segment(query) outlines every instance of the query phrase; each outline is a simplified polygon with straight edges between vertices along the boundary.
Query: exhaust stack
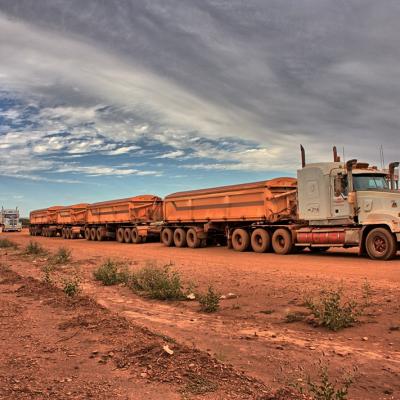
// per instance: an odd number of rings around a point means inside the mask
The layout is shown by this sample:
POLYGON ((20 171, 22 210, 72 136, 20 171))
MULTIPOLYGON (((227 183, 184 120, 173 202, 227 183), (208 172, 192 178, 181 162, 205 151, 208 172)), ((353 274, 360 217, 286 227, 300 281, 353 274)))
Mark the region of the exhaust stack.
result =
POLYGON ((303 169, 306 165, 305 150, 303 146, 301 144, 300 146, 301 154, 301 159, 302 167, 303 169))
POLYGON ((398 188, 398 181, 395 181, 394 173, 396 168, 399 166, 399 162, 393 162, 389 164, 389 168, 390 184, 390 188, 393 190, 397 190, 398 188))
POLYGON ((333 158, 334 162, 339 162, 341 161, 340 156, 338 156, 337 150, 336 146, 333 146, 333 158))

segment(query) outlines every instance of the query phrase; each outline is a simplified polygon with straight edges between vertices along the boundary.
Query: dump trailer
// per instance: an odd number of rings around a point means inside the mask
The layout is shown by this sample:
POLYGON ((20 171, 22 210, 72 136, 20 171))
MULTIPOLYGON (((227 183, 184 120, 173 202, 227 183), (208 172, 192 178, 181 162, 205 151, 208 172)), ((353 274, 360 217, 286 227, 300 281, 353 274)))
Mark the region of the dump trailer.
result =
POLYGON ((2 207, 0 214, 0 233, 1 231, 8 232, 20 232, 22 229, 22 225, 19 219, 19 212, 18 208, 12 209, 6 209, 2 207))
POLYGON ((387 169, 380 169, 367 163, 350 160, 345 163, 340 160, 334 147, 334 162, 314 163, 306 164, 304 147, 301 147, 302 168, 297 171, 297 180, 290 178, 281 178, 261 182, 176 193, 167 196, 164 201, 164 223, 161 234, 161 240, 166 246, 189 247, 201 247, 213 242, 225 243, 237 251, 245 251, 251 249, 256 252, 273 251, 278 254, 287 254, 307 248, 313 252, 321 252, 333 247, 359 247, 359 254, 367 254, 371 259, 388 260, 395 256, 400 242, 400 195, 397 169, 399 162, 392 162, 387 169))
POLYGON ((45 209, 35 210, 30 213, 30 226, 29 231, 31 236, 39 236, 52 237, 56 236, 59 232, 58 217, 58 211, 64 207, 61 206, 53 206, 45 209))
POLYGON ((269 240, 260 240, 274 231, 290 225, 295 226, 294 222, 297 216, 296 207, 296 191, 297 183, 295 178, 276 178, 272 180, 176 193, 167 196, 164 200, 164 223, 161 235, 162 242, 168 246, 184 247, 188 246, 193 248, 205 246, 209 242, 215 242, 232 246, 237 250, 246 250, 249 246, 250 240, 255 251, 267 251, 269 240))
POLYGON ((87 213, 88 203, 81 203, 64 207, 57 210, 57 232, 65 239, 75 239, 79 238, 84 237, 85 227, 87 217, 87 213))
POLYGON ((152 238, 159 238, 161 228, 160 227, 162 219, 162 198, 152 195, 141 195, 139 196, 90 204, 88 205, 85 229, 85 238, 88 240, 96 240, 115 239, 119 242, 124 243, 140 243, 152 238))

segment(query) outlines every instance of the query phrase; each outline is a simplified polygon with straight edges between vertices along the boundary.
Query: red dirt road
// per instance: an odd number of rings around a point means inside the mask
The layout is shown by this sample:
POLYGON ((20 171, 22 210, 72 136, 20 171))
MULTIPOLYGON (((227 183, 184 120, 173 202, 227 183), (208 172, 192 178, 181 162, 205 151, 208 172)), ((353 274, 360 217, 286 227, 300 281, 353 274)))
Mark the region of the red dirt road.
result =
MULTIPOLYGON (((302 254, 283 256, 271 254, 238 253, 222 248, 188 249, 166 248, 157 242, 139 245, 119 244, 115 242, 93 242, 35 237, 47 250, 54 251, 61 246, 69 247, 83 279, 83 291, 106 307, 147 328, 170 336, 180 342, 207 351, 220 360, 229 363, 275 388, 297 380, 305 374, 315 375, 315 364, 319 359, 328 366, 331 376, 339 378, 346 372, 358 367, 350 393, 350 399, 400 399, 400 307, 399 303, 400 259, 388 262, 378 262, 359 257, 355 252, 339 250, 320 255, 302 254), (195 283, 201 292, 211 285, 221 293, 235 293, 239 298, 221 301, 221 310, 211 315, 199 314, 197 302, 159 302, 140 298, 124 287, 104 287, 93 281, 92 272, 108 257, 124 259, 134 268, 152 259, 161 265, 172 262, 185 281, 195 283), (316 328, 303 321, 287 324, 284 316, 293 311, 305 311, 303 305, 305 296, 318 294, 321 288, 343 287, 344 292, 359 302, 363 301, 362 289, 366 281, 371 288, 370 304, 358 325, 335 333, 322 328, 316 328)), ((40 277, 40 260, 28 267, 19 263, 10 255, 1 258, 20 274, 40 277)), ((26 233, 18 234, 1 234, 24 246, 32 239, 26 233)))

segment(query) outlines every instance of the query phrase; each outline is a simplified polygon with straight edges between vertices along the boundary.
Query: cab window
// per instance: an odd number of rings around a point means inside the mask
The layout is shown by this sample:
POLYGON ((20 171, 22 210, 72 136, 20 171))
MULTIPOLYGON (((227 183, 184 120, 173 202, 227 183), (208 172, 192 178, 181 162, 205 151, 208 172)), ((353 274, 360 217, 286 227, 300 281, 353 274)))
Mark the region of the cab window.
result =
POLYGON ((388 182, 385 176, 379 175, 354 175, 353 177, 354 185, 354 189, 359 191, 366 190, 382 190, 389 189, 388 182))

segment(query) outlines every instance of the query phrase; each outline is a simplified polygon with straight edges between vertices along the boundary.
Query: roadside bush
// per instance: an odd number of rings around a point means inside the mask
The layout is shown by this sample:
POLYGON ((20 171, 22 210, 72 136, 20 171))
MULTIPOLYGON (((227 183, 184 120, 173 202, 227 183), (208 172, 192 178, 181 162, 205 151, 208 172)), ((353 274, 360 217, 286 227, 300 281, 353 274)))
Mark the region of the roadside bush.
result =
POLYGON ((316 319, 318 325, 323 326, 333 331, 337 331, 344 328, 353 326, 357 321, 358 316, 361 314, 361 308, 358 303, 352 300, 348 301, 344 301, 342 298, 343 294, 341 288, 336 290, 330 290, 321 292, 321 295, 319 299, 307 299, 305 303, 306 306, 311 312, 316 319))
POLYGON ((124 282, 127 283, 129 280, 129 274, 126 269, 122 271, 123 264, 117 261, 111 260, 113 259, 108 259, 96 270, 93 273, 95 280, 100 281, 106 286, 116 285, 116 284, 124 282))
POLYGON ((30 241, 28 245, 26 246, 25 250, 25 254, 32 255, 43 255, 47 253, 47 252, 39 243, 34 241, 30 241))
POLYGON ((305 385, 301 386, 297 384, 295 386, 301 393, 306 395, 313 400, 348 400, 348 392, 354 381, 354 376, 350 374, 340 382, 337 380, 331 380, 326 366, 320 365, 320 371, 317 380, 314 381, 309 375, 305 381, 305 385))
POLYGON ((181 300, 185 298, 182 288, 182 284, 179 272, 171 270, 171 265, 167 265, 160 267, 153 263, 148 263, 146 266, 130 274, 127 284, 133 291, 147 296, 154 299, 163 300, 181 300))
POLYGON ((5 238, 6 239, 0 239, 0 248, 16 248, 19 246, 16 243, 10 240, 5 238))
POLYGON ((63 290, 66 295, 70 297, 74 297, 76 295, 81 291, 80 286, 80 279, 76 276, 64 279, 63 284, 63 290))
POLYGON ((220 294, 214 291, 214 290, 210 285, 206 294, 200 294, 198 295, 200 306, 201 311, 205 312, 210 313, 216 312, 219 308, 220 296, 220 294))
POLYGON ((54 255, 52 256, 51 261, 52 263, 57 264, 65 264, 71 261, 72 259, 71 253, 70 249, 69 249, 65 247, 60 247, 54 255))

